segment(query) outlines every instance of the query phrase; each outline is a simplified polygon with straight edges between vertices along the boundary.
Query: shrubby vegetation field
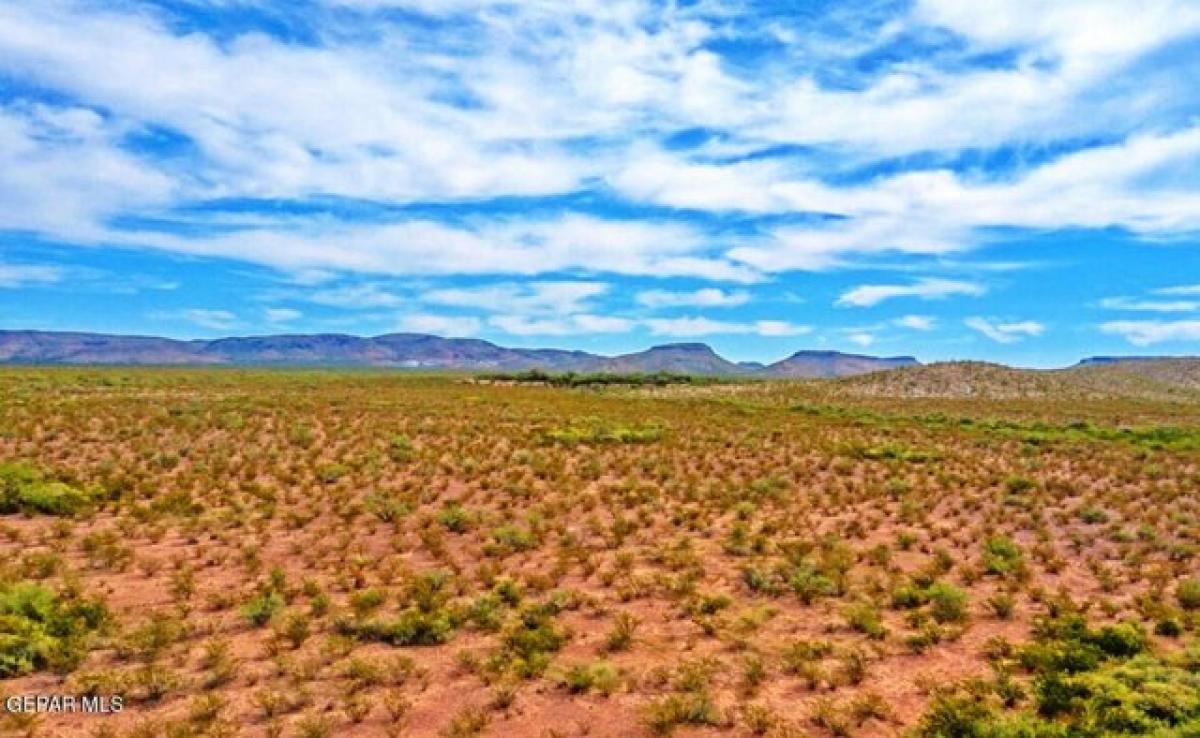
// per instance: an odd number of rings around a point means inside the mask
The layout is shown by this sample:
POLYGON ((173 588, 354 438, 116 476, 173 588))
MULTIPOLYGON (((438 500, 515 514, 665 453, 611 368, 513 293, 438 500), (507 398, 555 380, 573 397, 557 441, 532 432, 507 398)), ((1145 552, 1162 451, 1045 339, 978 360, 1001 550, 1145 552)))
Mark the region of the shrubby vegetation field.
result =
POLYGON ((987 737, 1200 736, 1200 405, 1190 400, 905 400, 840 394, 837 383, 745 383, 520 377, 505 381, 368 372, 23 368, 0 370, 0 692, 124 695, 126 710, 114 716, 2 716, 4 735, 157 736, 558 736, 701 735, 987 737))

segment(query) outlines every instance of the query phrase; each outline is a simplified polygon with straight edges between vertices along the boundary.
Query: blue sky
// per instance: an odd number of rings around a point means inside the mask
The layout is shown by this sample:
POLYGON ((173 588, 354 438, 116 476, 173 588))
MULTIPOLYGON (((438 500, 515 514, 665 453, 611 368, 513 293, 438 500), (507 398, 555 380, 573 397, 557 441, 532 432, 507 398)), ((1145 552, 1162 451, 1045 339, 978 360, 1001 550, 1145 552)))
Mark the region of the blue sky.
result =
POLYGON ((575 347, 614 354, 670 341, 705 341, 735 360, 774 360, 803 347, 1055 366, 1092 354, 1200 353, 1200 6, 1192 0, 938 0, 782 3, 761 1, 501 0, 0 0, 0 328, 79 330, 194 337, 295 332, 382 333, 404 331, 483 337, 506 345, 575 347))

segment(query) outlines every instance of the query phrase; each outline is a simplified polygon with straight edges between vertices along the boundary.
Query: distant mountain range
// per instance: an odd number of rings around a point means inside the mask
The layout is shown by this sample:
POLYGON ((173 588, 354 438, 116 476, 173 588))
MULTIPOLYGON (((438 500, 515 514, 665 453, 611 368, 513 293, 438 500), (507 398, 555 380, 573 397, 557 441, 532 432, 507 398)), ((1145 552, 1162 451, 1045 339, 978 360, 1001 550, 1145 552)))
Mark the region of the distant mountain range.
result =
POLYGON ((849 376, 920 363, 912 357, 876 357, 828 351, 799 351, 785 359, 768 365, 752 362, 734 363, 722 357, 704 343, 672 343, 638 352, 612 357, 571 350, 506 348, 481 339, 447 338, 422 334, 400 333, 366 338, 340 334, 284 335, 192 340, 66 332, 22 331, 0 331, 0 364, 200 365, 384 367, 486 371, 515 371, 533 369, 560 372, 650 372, 665 371, 701 375, 811 378, 849 376))

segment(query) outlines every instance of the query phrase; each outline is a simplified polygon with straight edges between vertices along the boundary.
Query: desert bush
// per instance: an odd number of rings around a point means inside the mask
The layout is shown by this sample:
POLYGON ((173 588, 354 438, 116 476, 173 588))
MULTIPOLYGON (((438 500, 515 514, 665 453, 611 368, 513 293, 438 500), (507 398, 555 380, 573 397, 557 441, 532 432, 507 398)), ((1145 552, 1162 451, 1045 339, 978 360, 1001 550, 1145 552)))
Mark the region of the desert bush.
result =
POLYGON ((878 607, 871 602, 863 601, 850 606, 845 612, 846 621, 851 628, 868 636, 873 639, 883 639, 886 635, 887 631, 882 622, 881 614, 878 607))
POLYGON ((397 646, 429 646, 441 644, 449 641, 459 623, 458 615, 449 611, 440 609, 425 611, 418 608, 411 608, 390 619, 363 621, 338 621, 337 626, 338 632, 369 641, 378 641, 397 646))
POLYGON ((610 651, 620 651, 627 650, 631 645, 639 622, 637 618, 628 612, 619 612, 614 618, 612 628, 606 637, 605 646, 610 651))
POLYGON ((1024 560, 1021 548, 1009 537, 996 537, 987 540, 984 545, 983 564, 986 573, 1002 576, 1009 576, 1018 574, 1024 566, 1024 560))
POLYGON ((70 595, 58 594, 40 585, 29 583, 0 584, 0 678, 14 677, 45 669, 65 672, 74 669, 82 660, 88 650, 90 637, 109 623, 109 613, 103 602, 70 595))
POLYGON ((966 592, 951 584, 944 582, 935 582, 928 590, 928 597, 930 605, 930 614, 938 623, 958 623, 964 621, 967 617, 967 607, 970 599, 966 592))
POLYGON ((269 622, 285 607, 286 603, 284 596, 272 588, 257 594, 241 608, 241 615, 254 626, 259 627, 265 626, 269 622))
POLYGON ((710 696, 704 692, 699 693, 673 694, 652 703, 647 707, 646 722, 647 726, 655 735, 669 735, 678 727, 682 725, 709 726, 718 724, 720 720, 720 713, 710 696))
POLYGON ((93 495, 63 482, 47 479, 45 474, 30 464, 22 462, 0 463, 0 514, 17 513, 59 515, 68 516, 83 511, 93 503, 93 495))
POLYGON ((1178 584, 1176 591, 1176 597, 1181 607, 1187 610, 1195 610, 1200 609, 1200 578, 1191 578, 1183 581, 1178 584))

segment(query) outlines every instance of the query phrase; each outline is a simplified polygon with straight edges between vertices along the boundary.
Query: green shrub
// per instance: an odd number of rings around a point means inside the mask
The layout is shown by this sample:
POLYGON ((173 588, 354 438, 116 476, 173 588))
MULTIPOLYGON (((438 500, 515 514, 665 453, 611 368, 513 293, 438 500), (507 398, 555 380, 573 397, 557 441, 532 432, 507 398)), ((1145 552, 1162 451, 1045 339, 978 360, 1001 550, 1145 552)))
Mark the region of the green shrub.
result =
POLYGON ((679 694, 671 695, 650 705, 647 711, 646 723, 650 730, 657 735, 668 735, 681 725, 716 725, 720 720, 720 714, 708 693, 701 692, 692 694, 679 694))
POLYGON ((901 585, 893 590, 891 597, 892 607, 896 609, 914 609, 922 606, 928 600, 928 596, 925 590, 913 584, 910 583, 901 585))
POLYGON ((404 462, 410 460, 413 454, 414 450, 410 440, 406 435, 398 434, 391 437, 388 447, 389 455, 394 462, 404 462))
POLYGON ((1200 578, 1192 578, 1183 581, 1177 586, 1176 595, 1178 601, 1181 607, 1188 610, 1195 610, 1200 609, 1200 578))
POLYGON ((1005 489, 1011 494, 1021 494, 1036 488, 1036 483, 1032 480, 1026 477, 1020 476, 1010 476, 1005 481, 1005 489))
POLYGON ((0 678, 13 677, 48 668, 67 672, 79 664, 86 653, 89 636, 107 624, 109 617, 104 603, 71 596, 59 595, 41 585, 26 583, 0 585, 0 678))
POLYGON ((920 738, 1099 738, 1103 736, 1150 735, 1162 738, 1180 738, 1199 734, 1200 711, 1200 660, 1191 651, 1162 659, 1147 653, 1148 637, 1139 625, 1128 623, 1093 628, 1077 613, 1041 621, 1035 626, 1034 641, 1020 651, 1020 662, 1033 674, 1033 710, 1005 713, 1023 700, 1024 689, 1004 673, 991 683, 975 682, 962 688, 941 691, 925 714, 916 733, 920 738))
POLYGON ((639 622, 637 618, 628 612, 619 612, 614 618, 613 628, 606 637, 606 648, 611 651, 621 651, 626 650, 631 646, 635 632, 639 622))
POLYGON ((453 613, 442 610, 427 612, 413 608, 404 611, 394 618, 364 622, 339 622, 337 628, 342 634, 356 637, 362 640, 383 642, 395 646, 431 646, 448 642, 453 635, 458 623, 458 617, 453 613))
POLYGON ((862 602, 851 606, 846 612, 846 619, 849 626, 855 630, 869 636, 873 639, 881 639, 885 637, 887 631, 882 622, 881 615, 878 607, 869 602, 862 602))
POLYGON ((501 648, 495 658, 497 672, 510 671, 523 678, 532 678, 541 675, 549 665, 552 655, 563 647, 569 638, 569 633, 554 622, 553 617, 561 609, 552 601, 544 604, 526 607, 521 613, 518 621, 506 630, 501 640, 501 648))
POLYGON ((752 566, 748 566, 743 569, 743 580, 750 589, 757 593, 773 596, 779 595, 783 589, 783 585, 771 572, 752 566))
POLYGON ((1019 546, 1010 538, 1002 536, 989 539, 984 545, 983 560, 984 569, 987 573, 1002 576, 1012 575, 1020 572, 1024 566, 1023 554, 1019 546))
POLYGON ((74 515, 90 506, 93 501, 91 494, 60 481, 48 480, 41 471, 24 462, 0 463, 0 514, 23 513, 30 514, 37 513, 62 516, 74 515))
POLYGON ((951 584, 944 582, 937 582, 932 585, 927 592, 930 603, 930 613, 935 620, 940 623, 957 623, 966 620, 969 598, 966 592, 951 584))
POLYGON ((241 609, 241 615, 256 627, 261 627, 267 624, 286 604, 282 595, 274 590, 268 590, 257 595, 241 609))
POLYGON ((462 533, 468 530, 471 525, 472 517, 469 512, 458 503, 452 503, 439 513, 438 518, 438 522, 449 531, 456 533, 462 533))
POLYGON ((382 606, 386 598, 385 594, 382 590, 375 588, 372 588, 353 593, 350 598, 350 606, 355 615, 360 618, 364 618, 376 611, 382 606))
POLYGON ((394 522, 409 514, 412 510, 411 506, 406 502, 384 493, 374 492, 367 495, 364 500, 366 510, 384 522, 394 522))
POLYGON ((837 590, 836 584, 828 576, 815 570, 811 566, 805 565, 796 569, 788 582, 803 604, 808 605, 819 597, 834 595, 837 590))
POLYGON ((537 548, 539 543, 535 534, 528 529, 509 524, 498 527, 492 533, 492 538, 495 546, 505 553, 517 551, 527 551, 537 548))
POLYGON ((1016 600, 1012 595, 1006 592, 999 592, 988 599, 988 605, 997 618, 1004 620, 1011 618, 1016 606, 1016 600))
POLYGON ((611 427, 601 424, 588 426, 574 426, 546 431, 543 436, 545 441, 566 445, 589 444, 645 444, 660 440, 664 435, 664 430, 659 426, 636 427, 627 427, 621 426, 611 427))
POLYGON ((578 694, 595 689, 606 695, 612 694, 618 686, 620 681, 620 675, 614 666, 604 661, 598 661, 591 664, 579 664, 570 668, 563 677, 562 683, 570 692, 578 694))

